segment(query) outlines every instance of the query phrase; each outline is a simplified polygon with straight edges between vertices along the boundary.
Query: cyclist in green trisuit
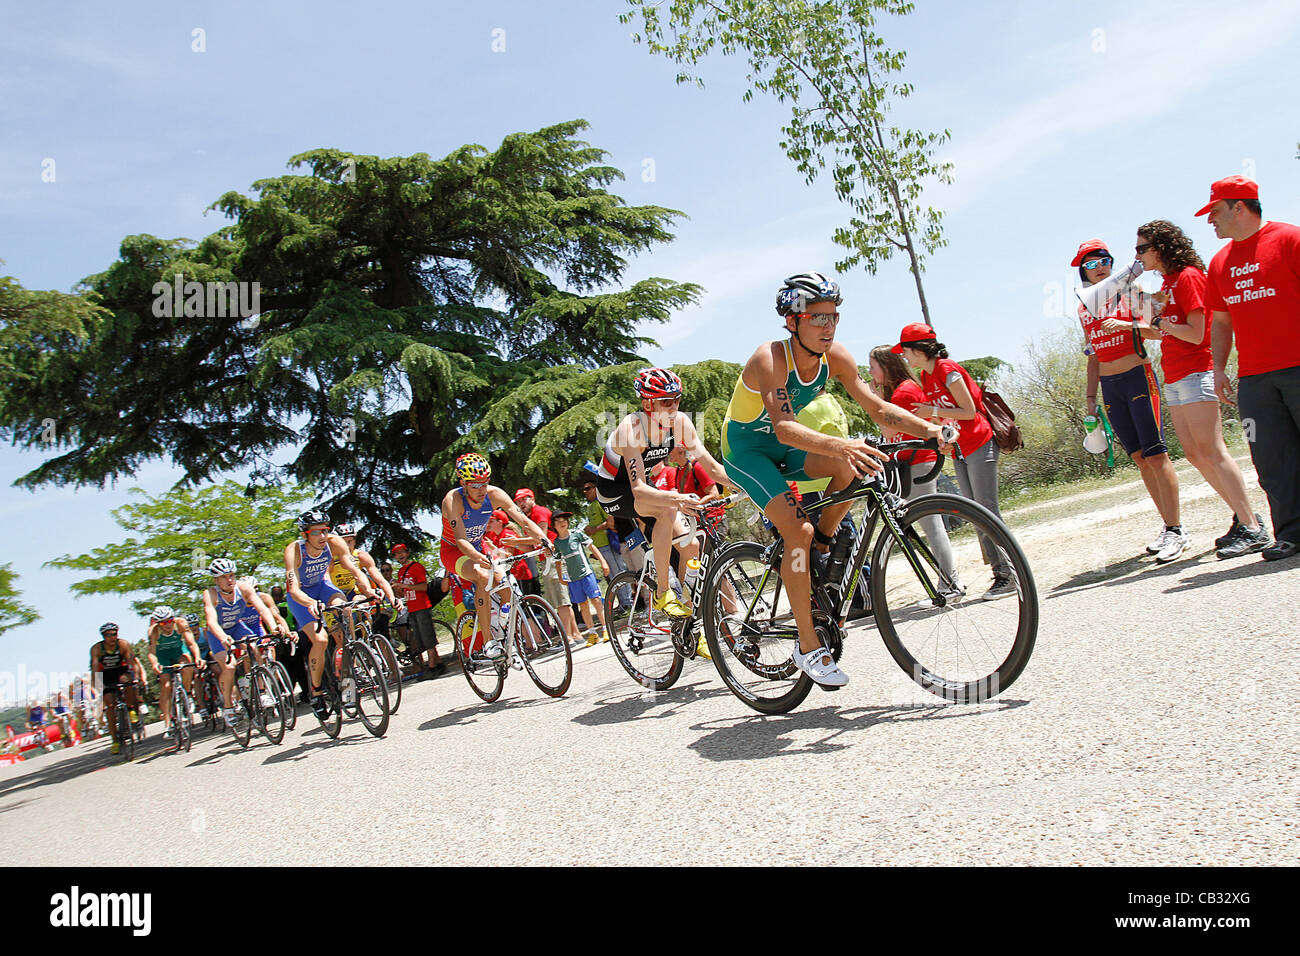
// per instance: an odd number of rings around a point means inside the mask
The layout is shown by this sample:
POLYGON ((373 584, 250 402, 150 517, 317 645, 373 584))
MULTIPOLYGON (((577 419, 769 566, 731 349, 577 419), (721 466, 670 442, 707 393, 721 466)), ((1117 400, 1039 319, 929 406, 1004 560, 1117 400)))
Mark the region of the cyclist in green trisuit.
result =
POLYGON ((788 277, 777 295, 776 310, 784 319, 789 338, 764 343, 748 360, 736 384, 722 427, 722 454, 727 474, 760 506, 786 542, 781 571, 799 634, 799 645, 793 663, 821 686, 836 688, 847 685, 848 678, 818 640, 813 625, 808 560, 812 549, 825 554, 848 504, 823 508, 816 528, 789 489, 788 482, 830 477, 828 495, 844 489, 855 479, 881 472, 886 456, 858 438, 844 438, 817 432, 797 422, 797 414, 824 391, 830 377, 837 378, 877 424, 924 438, 940 438, 941 428, 875 396, 860 376, 857 363, 844 345, 833 342, 842 300, 838 284, 820 273, 810 272, 788 277))

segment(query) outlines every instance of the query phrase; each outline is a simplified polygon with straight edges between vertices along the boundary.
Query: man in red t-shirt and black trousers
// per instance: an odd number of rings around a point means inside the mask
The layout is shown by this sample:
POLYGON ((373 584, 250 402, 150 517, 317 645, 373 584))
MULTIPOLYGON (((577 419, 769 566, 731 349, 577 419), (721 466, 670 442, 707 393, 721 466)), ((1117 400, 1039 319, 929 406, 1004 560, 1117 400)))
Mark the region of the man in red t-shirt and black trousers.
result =
POLYGON ((445 576, 431 582, 423 565, 412 558, 406 544, 396 543, 391 550, 392 557, 400 563, 400 569, 396 572, 394 585, 403 591, 408 618, 407 626, 408 647, 413 660, 425 664, 420 679, 438 676, 446 667, 440 659, 437 650, 436 636, 432 623, 432 606, 437 601, 432 600, 429 591, 432 586, 437 588, 437 599, 441 600, 447 589, 445 576), (421 654, 428 651, 427 662, 421 661, 421 654))
POLYGON ((1234 403, 1233 388, 1224 370, 1235 340, 1238 356, 1237 400, 1260 484, 1269 500, 1275 543, 1261 552, 1265 561, 1289 558, 1300 552, 1300 236, 1300 227, 1288 223, 1263 221, 1257 183, 1242 176, 1229 176, 1212 184, 1210 202, 1196 214, 1206 215, 1218 237, 1233 240, 1210 261, 1206 292, 1206 310, 1212 317, 1212 347, 1215 392, 1223 402, 1234 403))
MULTIPOLYGON (((520 488, 515 492, 514 501, 523 513, 527 517, 540 527, 547 530, 548 537, 553 541, 556 535, 551 527, 552 511, 536 503, 534 492, 527 488, 520 488)), ((532 574, 527 580, 516 575, 523 593, 539 596, 542 594, 540 569, 536 567, 536 560, 531 558, 526 562, 532 574)))

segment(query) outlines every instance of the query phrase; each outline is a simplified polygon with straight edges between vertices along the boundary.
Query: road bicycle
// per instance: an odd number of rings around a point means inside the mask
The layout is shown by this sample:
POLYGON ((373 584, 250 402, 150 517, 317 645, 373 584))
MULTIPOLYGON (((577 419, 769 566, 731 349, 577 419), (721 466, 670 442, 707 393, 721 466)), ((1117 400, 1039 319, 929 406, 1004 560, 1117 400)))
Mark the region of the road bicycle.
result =
POLYGON ((642 549, 646 559, 640 571, 622 571, 611 580, 605 597, 606 613, 615 657, 632 679, 648 689, 663 691, 673 686, 683 671, 685 662, 696 657, 703 626, 702 609, 703 588, 712 559, 725 542, 719 531, 726 510, 747 496, 741 491, 726 497, 705 502, 700 518, 692 518, 687 522, 698 524, 694 536, 700 547, 694 575, 686 575, 692 613, 688 618, 673 618, 653 608, 656 580, 650 543, 642 535, 636 546, 642 549), (616 596, 621 592, 630 597, 627 609, 616 613, 616 596))
POLYGON ((362 639, 356 624, 357 612, 371 603, 370 599, 362 597, 350 602, 326 606, 318 604, 318 617, 330 633, 329 648, 335 652, 327 656, 321 688, 326 697, 326 717, 318 717, 327 736, 338 738, 344 715, 359 718, 367 731, 377 738, 383 736, 389 724, 390 708, 387 679, 374 653, 362 639), (342 648, 335 648, 335 634, 342 632, 342 648))
POLYGON ((186 668, 196 668, 192 661, 163 667, 164 672, 171 674, 171 726, 174 742, 173 752, 190 751, 195 724, 195 708, 190 694, 185 690, 181 676, 181 671, 186 668))
MULTIPOLYGON (((877 630, 894 661, 922 688, 952 702, 986 701, 1010 686, 1026 667, 1036 639, 1039 615, 1038 597, 1029 563, 1012 533, 996 515, 974 501, 957 495, 935 494, 904 500, 910 480, 906 467, 890 461, 882 473, 819 500, 805 508, 814 523, 820 509, 849 501, 859 506, 856 532, 842 563, 809 561, 813 625, 822 644, 838 661, 843 649, 847 609, 869 554, 871 604, 877 630), (1014 589, 999 600, 983 600, 978 592, 980 582, 989 580, 989 564, 1004 570, 1014 589)), ((704 632, 716 667, 726 686, 749 707, 766 714, 786 713, 805 700, 814 682, 792 662, 799 637, 780 572, 785 544, 778 534, 770 545, 738 541, 717 554, 705 589, 704 632), (723 606, 740 598, 736 611, 723 606)), ((877 443, 885 454, 914 449, 938 450, 936 440, 877 443)), ((944 455, 938 455, 932 472, 915 480, 930 481, 943 467, 944 455)))
POLYGON ((221 726, 222 697, 214 663, 209 661, 206 666, 196 675, 195 698, 200 710, 206 715, 206 726, 210 733, 216 733, 221 726))
POLYGON ((131 688, 137 686, 138 682, 133 677, 120 679, 116 686, 115 719, 119 752, 122 762, 129 762, 133 759, 136 745, 136 735, 133 724, 140 723, 134 707, 127 704, 126 695, 131 688))
POLYGON ((253 725, 273 744, 281 744, 285 733, 287 720, 278 685, 270 667, 264 662, 260 662, 255 650, 271 646, 276 640, 272 637, 243 637, 234 640, 234 647, 244 647, 239 659, 228 664, 237 669, 232 696, 234 719, 229 726, 232 734, 241 747, 247 748, 251 739, 253 725), (241 664, 244 672, 238 673, 241 664))
POLYGON ((527 553, 495 559, 491 562, 493 581, 502 576, 502 583, 493 588, 490 596, 496 621, 490 626, 494 636, 504 642, 506 653, 496 660, 485 655, 485 640, 478 632, 473 588, 457 577, 453 578, 453 597, 468 609, 459 616, 455 629, 454 646, 462 671, 473 692, 488 703, 499 699, 509 669, 525 670, 535 685, 548 696, 560 697, 568 690, 572 675, 572 653, 565 630, 554 608, 540 596, 523 594, 510 569, 520 560, 549 553, 545 547, 527 553), (504 587, 509 587, 509 599, 502 602, 497 592, 504 587))
POLYGON ((375 631, 373 620, 373 613, 377 605, 373 602, 367 604, 360 604, 354 609, 353 624, 356 639, 368 646, 379 665, 387 686, 389 698, 389 714, 397 714, 402 697, 402 667, 396 652, 389 639, 375 631))

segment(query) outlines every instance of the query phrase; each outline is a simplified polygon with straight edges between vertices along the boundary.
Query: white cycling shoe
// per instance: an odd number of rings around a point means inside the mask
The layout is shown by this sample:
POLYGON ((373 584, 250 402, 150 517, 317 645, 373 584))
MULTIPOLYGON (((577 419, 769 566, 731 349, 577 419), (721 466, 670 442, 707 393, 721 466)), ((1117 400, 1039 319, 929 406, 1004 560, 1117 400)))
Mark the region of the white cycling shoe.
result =
POLYGON ((797 647, 794 652, 793 660, 797 668, 805 673, 816 683, 825 688, 836 689, 846 686, 849 682, 849 677, 841 670, 829 651, 821 646, 805 655, 797 647))
POLYGON ((488 642, 484 648, 484 652, 485 656, 492 660, 499 660, 505 657, 505 650, 503 640, 495 638, 488 642))

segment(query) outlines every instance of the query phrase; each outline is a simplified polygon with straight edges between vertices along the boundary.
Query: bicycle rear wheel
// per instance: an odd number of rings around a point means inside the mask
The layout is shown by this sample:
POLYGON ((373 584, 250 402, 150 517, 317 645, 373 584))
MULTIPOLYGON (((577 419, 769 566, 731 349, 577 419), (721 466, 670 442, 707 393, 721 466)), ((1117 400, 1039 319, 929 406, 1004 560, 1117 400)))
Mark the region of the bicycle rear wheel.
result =
POLYGON ((475 641, 476 623, 475 611, 471 609, 462 613, 457 622, 454 646, 463 673, 472 690, 483 700, 490 703, 496 701, 502 692, 507 666, 504 661, 493 661, 482 655, 483 639, 475 641))
POLYGON ((727 546, 715 557, 705 589, 704 630, 713 661, 724 683, 743 703, 764 714, 788 713, 806 698, 814 683, 794 665, 793 654, 799 643, 798 631, 779 572, 779 566, 764 561, 765 546, 752 542, 736 542, 727 546))
POLYGON ((625 671, 641 686, 657 691, 666 690, 675 684, 683 671, 684 660, 676 651, 672 635, 673 621, 664 613, 653 609, 654 592, 653 579, 648 573, 645 580, 637 572, 623 571, 610 580, 606 596, 606 619, 609 623, 610 639, 616 658, 625 671), (625 617, 615 618, 616 597, 620 589, 631 595, 631 603, 625 617))
POLYGON ((568 690, 572 676, 572 654, 564 628, 555 610, 541 597, 530 595, 523 598, 519 605, 514 649, 520 654, 526 670, 536 686, 549 696, 560 697, 568 690))
POLYGON ((383 736, 388 727, 390 714, 390 701, 387 682, 382 668, 370 647, 360 642, 355 642, 350 646, 351 658, 350 676, 353 682, 357 715, 367 730, 375 737, 383 736))
POLYGON ((284 738, 286 722, 280 690, 270 669, 264 665, 260 665, 255 668, 252 676, 253 706, 258 728, 271 743, 278 745, 284 738))
POLYGON ((908 501, 898 521, 909 548, 905 550, 887 529, 877 540, 872 558, 872 598, 878 630, 891 655, 912 680, 930 692, 953 702, 976 702, 989 699, 1012 684, 1024 670, 1036 640, 1039 608, 1035 583, 1023 550, 1002 521, 978 503, 956 495, 934 494, 908 501), (981 600, 981 595, 992 575, 984 554, 1009 572, 1014 591, 999 600, 981 600), (943 599, 937 602, 924 587, 918 567, 943 599))
POLYGON ((372 633, 366 644, 372 649, 387 684, 390 704, 390 714, 396 714, 399 708, 402 696, 402 674, 395 650, 390 642, 382 635, 372 633))

